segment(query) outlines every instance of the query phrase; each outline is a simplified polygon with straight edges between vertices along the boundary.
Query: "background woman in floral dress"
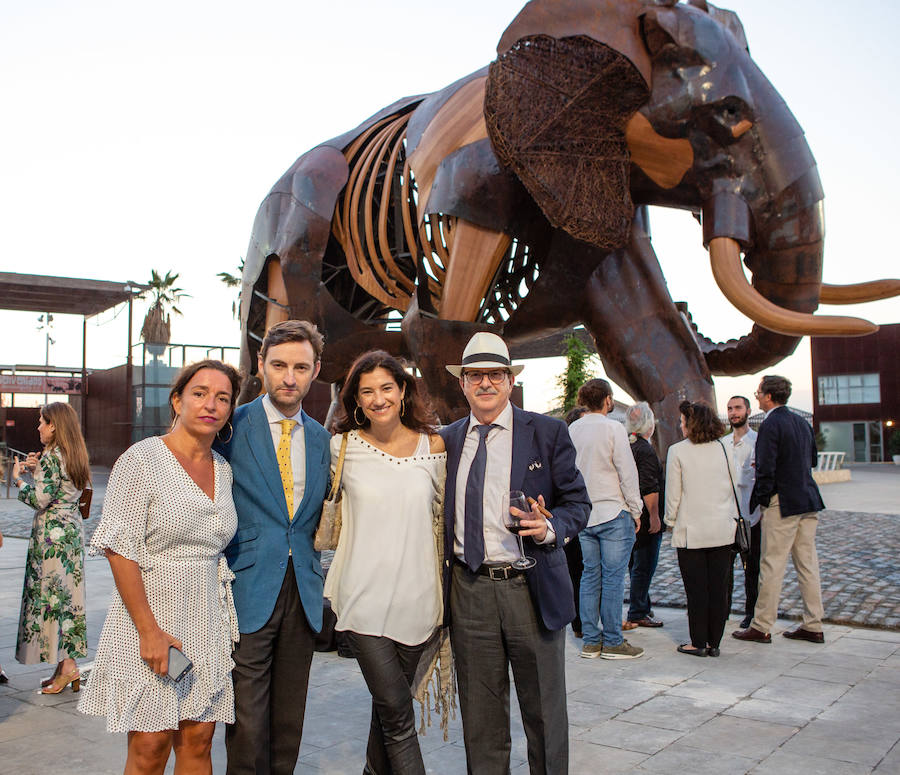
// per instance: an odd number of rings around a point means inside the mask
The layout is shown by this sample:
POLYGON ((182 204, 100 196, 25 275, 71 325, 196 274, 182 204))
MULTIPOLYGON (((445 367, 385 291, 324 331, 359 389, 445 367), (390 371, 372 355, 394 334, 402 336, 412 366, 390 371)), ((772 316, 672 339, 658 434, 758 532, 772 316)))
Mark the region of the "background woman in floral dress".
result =
POLYGON ((32 453, 25 462, 17 460, 13 468, 13 478, 19 490, 19 499, 36 510, 26 558, 22 605, 18 632, 16 658, 22 664, 57 663, 53 680, 41 689, 43 693, 58 694, 71 683, 74 691, 80 689, 80 677, 75 658, 87 656, 84 580, 84 541, 82 521, 78 508, 81 492, 90 482, 90 472, 88 455, 75 410, 67 403, 55 402, 42 407, 38 429, 44 448, 42 456, 32 453), (26 484, 20 477, 26 467, 33 471, 34 484, 26 484))

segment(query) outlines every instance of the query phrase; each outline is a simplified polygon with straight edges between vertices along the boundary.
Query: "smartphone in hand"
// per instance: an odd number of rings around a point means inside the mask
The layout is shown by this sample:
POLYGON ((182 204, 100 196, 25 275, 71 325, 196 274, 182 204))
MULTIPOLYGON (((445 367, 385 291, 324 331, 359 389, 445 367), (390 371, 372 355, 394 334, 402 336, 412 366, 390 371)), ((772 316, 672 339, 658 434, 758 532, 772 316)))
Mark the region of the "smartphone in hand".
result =
POLYGON ((168 665, 167 676, 176 683, 183 679, 188 672, 192 669, 193 665, 190 659, 188 659, 184 653, 174 646, 170 645, 168 653, 168 665))

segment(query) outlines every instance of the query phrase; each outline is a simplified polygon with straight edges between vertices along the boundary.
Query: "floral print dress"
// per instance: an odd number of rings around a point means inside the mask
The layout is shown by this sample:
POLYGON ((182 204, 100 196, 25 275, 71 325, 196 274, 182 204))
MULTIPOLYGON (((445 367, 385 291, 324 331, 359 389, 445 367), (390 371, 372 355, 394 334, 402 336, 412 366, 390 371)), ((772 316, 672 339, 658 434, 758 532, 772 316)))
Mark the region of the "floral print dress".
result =
POLYGON ((27 484, 20 489, 18 499, 36 510, 26 557, 22 603, 17 640, 16 659, 22 664, 49 663, 54 664, 66 658, 86 657, 87 651, 84 579, 84 532, 78 506, 81 490, 77 489, 67 474, 64 461, 58 448, 53 448, 42 454, 33 485, 27 484))

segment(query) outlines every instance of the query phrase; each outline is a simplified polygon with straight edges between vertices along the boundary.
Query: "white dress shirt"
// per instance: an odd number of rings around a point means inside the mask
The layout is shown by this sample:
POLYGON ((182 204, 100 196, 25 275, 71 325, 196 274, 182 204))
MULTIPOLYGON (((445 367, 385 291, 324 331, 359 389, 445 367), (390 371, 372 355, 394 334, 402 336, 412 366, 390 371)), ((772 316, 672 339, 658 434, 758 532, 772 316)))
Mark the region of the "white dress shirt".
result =
POLYGON ((262 400, 264 410, 270 426, 270 430, 276 455, 282 433, 280 422, 286 419, 295 420, 297 424, 293 428, 291 434, 291 462, 293 473, 293 502, 295 511, 300 506, 305 489, 305 435, 302 417, 302 408, 298 409, 295 415, 288 417, 282 414, 273 404, 267 393, 262 400))
POLYGON ((569 426, 569 433, 576 450, 576 465, 583 475, 592 506, 588 527, 612 521, 624 510, 629 511, 635 521, 639 522, 643 507, 639 486, 638 472, 624 426, 620 423, 599 412, 589 412, 569 426))
MULTIPOLYGON (((510 485, 513 444, 513 410, 511 402, 504 409, 493 423, 496 427, 491 428, 486 437, 486 463, 483 493, 483 531, 485 550, 484 562, 489 564, 508 563, 521 557, 517 537, 505 527, 503 508, 507 501, 510 485)), ((465 532, 465 492, 469 471, 478 447, 478 432, 474 429, 481 423, 470 413, 466 436, 460 458, 455 487, 455 533, 454 550, 455 556, 464 561, 463 541, 465 532)), ((540 545, 555 542, 555 533, 548 521, 548 533, 540 545)))
POLYGON ((729 451, 732 457, 732 467, 735 477, 735 484, 740 502, 741 512, 749 526, 755 525, 761 516, 758 506, 751 514, 749 508, 750 497, 755 480, 755 445, 758 433, 749 427, 744 436, 738 439, 734 432, 722 438, 722 442, 729 451))

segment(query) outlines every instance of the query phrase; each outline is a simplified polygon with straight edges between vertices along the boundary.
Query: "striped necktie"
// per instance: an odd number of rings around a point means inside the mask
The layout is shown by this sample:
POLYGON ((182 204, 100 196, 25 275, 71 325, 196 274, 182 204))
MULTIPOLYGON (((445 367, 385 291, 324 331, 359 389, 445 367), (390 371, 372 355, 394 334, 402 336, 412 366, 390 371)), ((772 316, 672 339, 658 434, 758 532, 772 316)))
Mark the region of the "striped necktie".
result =
POLYGON ((279 421, 282 429, 282 433, 279 442, 276 455, 283 487, 289 520, 293 519, 294 511, 293 496, 294 492, 293 472, 291 460, 291 436, 293 427, 297 425, 297 421, 286 419, 279 421))
POLYGON ((474 572, 483 564, 485 553, 483 530, 483 511, 484 483, 487 457, 486 438, 494 424, 475 425, 479 436, 477 449, 469 470, 465 489, 464 522, 464 557, 466 565, 474 572))

